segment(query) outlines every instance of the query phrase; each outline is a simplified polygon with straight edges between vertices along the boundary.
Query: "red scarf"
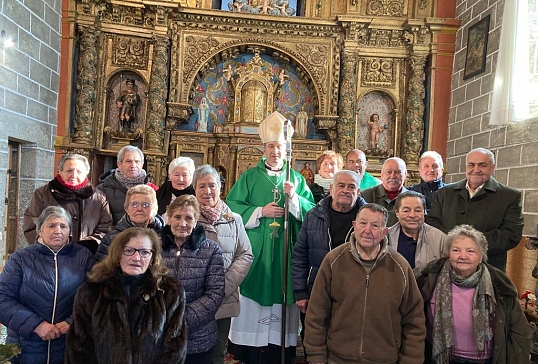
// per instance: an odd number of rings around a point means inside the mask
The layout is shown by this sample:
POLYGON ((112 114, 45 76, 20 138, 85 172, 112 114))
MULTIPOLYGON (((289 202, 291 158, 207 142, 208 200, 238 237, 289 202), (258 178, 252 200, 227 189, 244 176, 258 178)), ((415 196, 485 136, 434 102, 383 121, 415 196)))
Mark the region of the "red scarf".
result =
POLYGON ((221 216, 224 205, 222 201, 223 200, 219 200, 215 206, 213 207, 202 205, 200 205, 201 214, 205 217, 210 225, 214 225, 215 222, 219 220, 220 216, 221 216))
POLYGON ((71 190, 78 190, 84 187, 88 184, 89 181, 88 178, 84 178, 86 179, 81 183, 77 185, 72 185, 67 183, 61 178, 60 174, 57 174, 56 179, 64 186, 71 190))

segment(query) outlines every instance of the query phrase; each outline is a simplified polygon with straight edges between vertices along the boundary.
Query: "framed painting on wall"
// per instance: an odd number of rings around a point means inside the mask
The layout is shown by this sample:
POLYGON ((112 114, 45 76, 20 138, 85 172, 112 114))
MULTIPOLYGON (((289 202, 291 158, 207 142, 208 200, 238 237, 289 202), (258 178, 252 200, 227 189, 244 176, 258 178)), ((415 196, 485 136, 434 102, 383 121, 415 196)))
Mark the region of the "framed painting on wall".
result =
POLYGON ((468 37, 464 71, 463 78, 464 80, 484 72, 486 67, 486 58, 490 19, 490 14, 468 28, 468 37))

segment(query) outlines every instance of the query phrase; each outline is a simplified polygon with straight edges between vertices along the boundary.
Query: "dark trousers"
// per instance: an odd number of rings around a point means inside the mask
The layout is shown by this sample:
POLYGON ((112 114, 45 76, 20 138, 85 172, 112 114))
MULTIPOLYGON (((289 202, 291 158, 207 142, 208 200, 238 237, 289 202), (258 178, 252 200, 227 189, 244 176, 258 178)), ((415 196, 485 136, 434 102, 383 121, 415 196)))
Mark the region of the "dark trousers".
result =
POLYGON ((188 354, 184 363, 185 364, 212 364, 212 350, 206 352, 193 354, 188 354))
MULTIPOLYGON (((253 347, 234 344, 230 341, 228 343, 228 351, 234 355, 234 359, 246 364, 280 364, 281 351, 281 347, 276 345, 270 344, 264 347, 253 347)), ((293 359, 296 357, 296 346, 285 348, 285 364, 292 364, 293 359)))
POLYGON ((223 318, 218 320, 217 319, 217 324, 218 330, 219 340, 217 344, 213 349, 212 360, 214 364, 223 364, 224 362, 225 353, 224 353, 227 346, 228 337, 231 323, 231 318, 223 318))

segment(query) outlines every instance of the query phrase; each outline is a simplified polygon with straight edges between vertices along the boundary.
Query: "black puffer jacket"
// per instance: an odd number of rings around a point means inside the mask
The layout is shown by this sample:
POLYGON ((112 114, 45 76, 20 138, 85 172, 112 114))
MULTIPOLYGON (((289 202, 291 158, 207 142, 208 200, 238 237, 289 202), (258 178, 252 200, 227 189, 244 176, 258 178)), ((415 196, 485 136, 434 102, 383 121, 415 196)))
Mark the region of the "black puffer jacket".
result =
POLYGON ((223 259, 220 247, 216 242, 206 238, 202 225, 197 224, 187 242, 178 248, 174 240, 169 224, 162 230, 163 256, 170 275, 179 280, 185 289, 186 299, 186 318, 188 329, 188 354, 192 354, 206 352, 215 346, 218 340, 218 335, 215 315, 221 304, 225 293, 225 279, 223 259))
MULTIPOLYGON (((291 280, 296 300, 308 299, 314 283, 319 268, 325 256, 331 249, 329 209, 333 198, 329 196, 322 200, 311 210, 306 214, 300 231, 297 237, 297 241, 293 248, 291 267, 291 280)), ((355 204, 359 208, 367 203, 359 196, 355 204)))
MULTIPOLYGON (((108 253, 109 246, 118 234, 127 229, 131 227, 135 227, 135 224, 132 222, 127 214, 125 214, 112 230, 106 235, 103 238, 97 249, 95 256, 96 260, 99 261, 103 260, 108 253)), ((166 223, 160 215, 156 215, 153 219, 151 223, 148 224, 147 228, 152 229, 159 234, 166 223)))
POLYGON ((86 280, 86 274, 92 267, 94 263, 93 257, 89 250, 77 244, 69 243, 55 254, 46 246, 36 242, 35 244, 17 251, 11 255, 0 276, 0 322, 9 329, 6 343, 17 343, 21 348, 21 354, 14 359, 11 363, 38 364, 48 363, 53 364, 63 363, 65 347, 65 335, 50 341, 44 341, 33 331, 41 322, 56 323, 64 321, 71 325, 73 304, 77 288, 86 280))

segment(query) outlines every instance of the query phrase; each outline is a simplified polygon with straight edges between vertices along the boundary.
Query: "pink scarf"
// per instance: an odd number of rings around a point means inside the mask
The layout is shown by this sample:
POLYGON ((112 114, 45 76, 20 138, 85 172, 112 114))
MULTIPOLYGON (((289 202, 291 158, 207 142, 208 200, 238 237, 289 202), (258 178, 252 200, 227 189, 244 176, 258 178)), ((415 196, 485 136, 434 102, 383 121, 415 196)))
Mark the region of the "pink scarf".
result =
POLYGON ((218 221, 222 213, 224 206, 223 202, 219 199, 215 206, 211 207, 210 206, 200 205, 202 217, 203 215, 207 220, 210 225, 214 225, 216 221, 218 221))

